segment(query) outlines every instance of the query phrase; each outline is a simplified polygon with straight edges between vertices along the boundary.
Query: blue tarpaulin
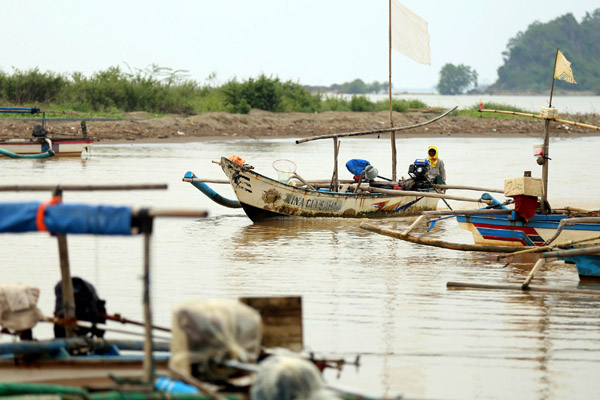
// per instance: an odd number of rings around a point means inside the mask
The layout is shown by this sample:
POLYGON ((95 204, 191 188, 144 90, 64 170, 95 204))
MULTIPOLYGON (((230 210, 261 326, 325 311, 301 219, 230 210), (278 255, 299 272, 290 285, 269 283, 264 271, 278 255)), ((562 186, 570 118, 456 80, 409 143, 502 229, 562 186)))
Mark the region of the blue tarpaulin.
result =
POLYGON ((363 171, 364 171, 366 167, 370 165, 370 162, 366 160, 360 159, 350 159, 346 164, 347 169, 354 175, 356 176, 360 176, 363 171))
MULTIPOLYGON (((55 234, 83 234, 106 235, 131 235, 132 212, 130 207, 104 206, 100 205, 68 204, 59 203, 54 205, 46 205, 43 221, 48 231, 55 234)), ((38 231, 36 219, 41 202, 0 203, 0 233, 20 233, 38 231)))

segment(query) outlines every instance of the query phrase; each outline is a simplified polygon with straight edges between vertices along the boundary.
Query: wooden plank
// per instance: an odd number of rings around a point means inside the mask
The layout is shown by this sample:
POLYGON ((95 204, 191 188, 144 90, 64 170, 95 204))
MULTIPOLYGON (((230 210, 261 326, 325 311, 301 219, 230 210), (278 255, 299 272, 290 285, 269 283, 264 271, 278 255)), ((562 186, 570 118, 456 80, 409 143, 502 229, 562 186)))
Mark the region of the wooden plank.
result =
POLYGON ((263 325, 263 345, 266 347, 279 347, 286 348, 293 351, 303 351, 302 299, 300 296, 291 296, 289 297, 246 297, 238 299, 243 303, 257 310, 261 316, 263 325))

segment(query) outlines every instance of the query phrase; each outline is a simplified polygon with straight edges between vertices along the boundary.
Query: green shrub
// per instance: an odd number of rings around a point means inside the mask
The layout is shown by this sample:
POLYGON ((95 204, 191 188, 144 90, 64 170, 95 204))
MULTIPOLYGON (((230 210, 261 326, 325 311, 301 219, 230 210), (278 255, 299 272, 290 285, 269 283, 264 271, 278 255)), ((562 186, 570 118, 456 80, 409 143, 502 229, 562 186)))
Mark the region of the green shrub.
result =
POLYGON ((370 102, 365 96, 353 96, 350 102, 350 105, 351 111, 356 112, 363 112, 372 111, 376 108, 375 107, 374 103, 370 102))

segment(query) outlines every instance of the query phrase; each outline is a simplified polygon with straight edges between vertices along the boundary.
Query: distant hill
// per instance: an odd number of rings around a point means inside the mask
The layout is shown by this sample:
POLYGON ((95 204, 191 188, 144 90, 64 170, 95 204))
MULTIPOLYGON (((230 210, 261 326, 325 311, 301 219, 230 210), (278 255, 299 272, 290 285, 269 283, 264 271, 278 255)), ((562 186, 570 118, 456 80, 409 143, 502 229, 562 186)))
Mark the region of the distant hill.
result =
POLYGON ((486 92, 503 91, 516 91, 527 92, 548 91, 551 86, 556 49, 559 48, 570 62, 574 77, 578 84, 574 85, 556 80, 555 89, 574 91, 589 91, 600 93, 600 8, 591 13, 587 13, 580 23, 569 13, 547 23, 533 22, 525 32, 520 32, 510 40, 504 53, 504 63, 498 70, 498 80, 488 88, 486 92))

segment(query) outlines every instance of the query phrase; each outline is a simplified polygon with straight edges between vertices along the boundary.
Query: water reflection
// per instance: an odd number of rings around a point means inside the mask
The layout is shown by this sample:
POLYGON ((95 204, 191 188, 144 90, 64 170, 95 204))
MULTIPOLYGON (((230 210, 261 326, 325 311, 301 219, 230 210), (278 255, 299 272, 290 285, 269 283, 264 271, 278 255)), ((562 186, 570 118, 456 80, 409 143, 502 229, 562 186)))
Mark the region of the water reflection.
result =
MULTIPOLYGON (((204 220, 157 220, 152 246, 153 290, 156 324, 169 325, 173 306, 190 298, 233 298, 241 296, 299 295, 303 297, 305 346, 310 350, 345 356, 362 355, 362 369, 346 368, 338 380, 335 371, 325 373, 330 382, 373 391, 404 392, 408 397, 468 399, 543 398, 593 398, 600 388, 596 375, 600 367, 600 314, 595 297, 555 294, 527 294, 509 291, 446 289, 446 282, 521 283, 530 271, 532 260, 519 258, 506 267, 492 255, 466 253, 415 245, 359 229, 360 219, 290 219, 253 224, 242 211, 219 208, 181 179, 185 171, 194 170, 199 176, 222 178, 222 171, 209 161, 234 153, 250 161, 259 170, 272 172, 271 161, 281 158, 293 159, 304 177, 311 179, 331 175, 331 143, 296 145, 291 140, 273 141, 240 140, 182 144, 95 146, 91 157, 85 160, 72 159, 3 161, 2 177, 5 184, 40 183, 169 183, 168 191, 65 193, 67 201, 164 207, 207 208, 212 215, 204 220)), ((69 238, 74 273, 98 282, 98 287, 109 307, 131 318, 139 317, 141 246, 140 239, 69 238)), ((538 170, 530 151, 533 139, 436 139, 453 182, 502 188, 504 177, 521 176, 524 169, 538 170)), ((43 312, 53 312, 53 286, 58 277, 56 241, 48 236, 27 235, 1 238, 0 266, 9 278, 41 287, 43 312)), ((552 205, 560 203, 586 208, 585 202, 593 203, 599 188, 578 182, 593 182, 594 168, 578 169, 575 183, 572 159, 593 159, 599 138, 553 141, 552 205)), ((377 163, 380 171, 388 171, 389 140, 343 140, 339 159, 364 158, 377 163)), ((536 285, 600 289, 600 283, 579 281, 575 267, 561 262, 548 263, 533 279, 536 285)), ((471 233, 457 228, 455 220, 437 223, 429 237, 471 244, 471 233)), ((417 138, 402 144, 399 165, 407 165, 431 143, 417 138)), ((47 200, 49 193, 0 193, 1 200, 47 200)), ((412 219, 376 221, 382 226, 405 229, 412 219)), ((450 201, 453 209, 472 205, 450 201)), ((218 187, 224 195, 233 196, 226 187, 218 187)), ((415 231, 424 235, 424 226, 415 231)))

